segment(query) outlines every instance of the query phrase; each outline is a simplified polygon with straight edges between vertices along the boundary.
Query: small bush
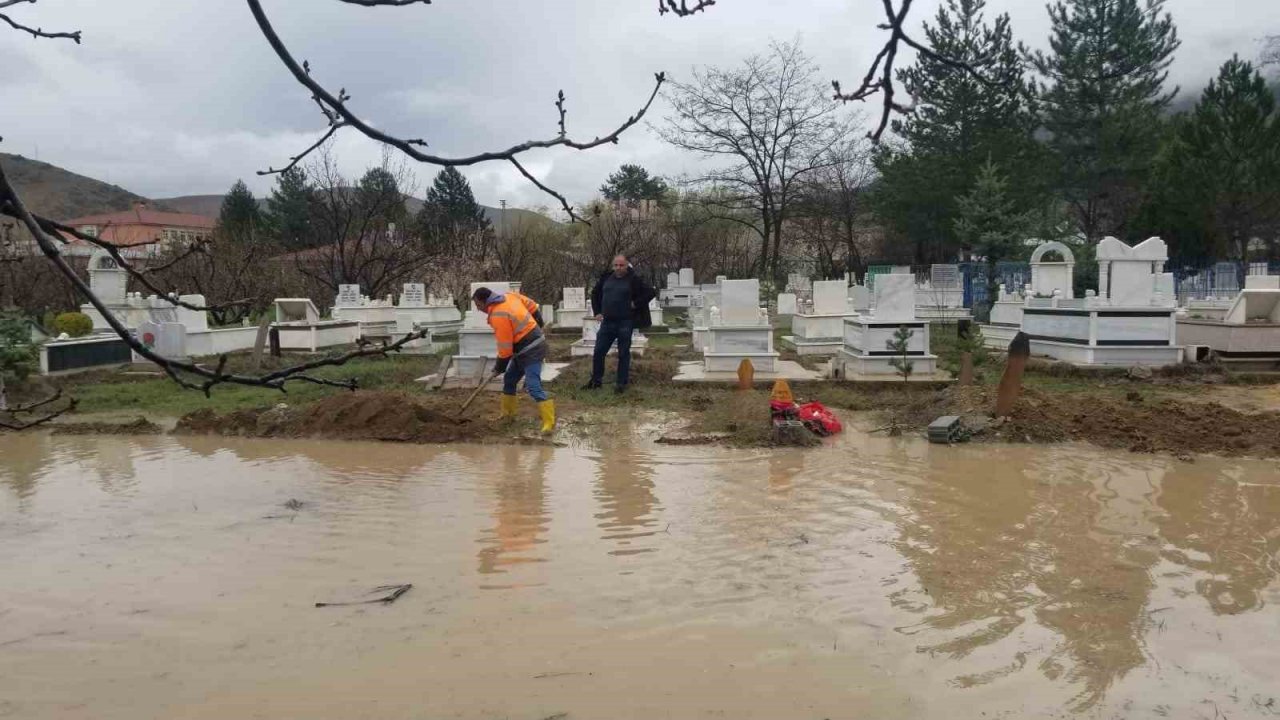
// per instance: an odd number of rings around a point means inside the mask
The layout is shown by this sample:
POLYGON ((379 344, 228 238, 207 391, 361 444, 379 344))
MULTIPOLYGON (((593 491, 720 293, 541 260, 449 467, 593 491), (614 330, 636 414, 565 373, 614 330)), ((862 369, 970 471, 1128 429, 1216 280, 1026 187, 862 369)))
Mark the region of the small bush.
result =
POLYGON ((71 337, 80 337, 90 334, 93 330, 92 320, 85 314, 78 312, 67 312, 58 315, 53 322, 53 330, 56 336, 65 333, 71 337))

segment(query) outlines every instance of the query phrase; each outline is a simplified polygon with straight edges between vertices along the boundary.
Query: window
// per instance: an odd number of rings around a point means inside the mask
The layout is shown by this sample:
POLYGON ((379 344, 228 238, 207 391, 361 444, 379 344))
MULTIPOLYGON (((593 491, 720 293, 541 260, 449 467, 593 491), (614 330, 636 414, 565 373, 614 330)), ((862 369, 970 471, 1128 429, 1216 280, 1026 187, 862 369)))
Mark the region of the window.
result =
POLYGON ((81 233, 90 237, 97 238, 99 233, 99 228, 95 225, 85 225, 78 228, 81 233))

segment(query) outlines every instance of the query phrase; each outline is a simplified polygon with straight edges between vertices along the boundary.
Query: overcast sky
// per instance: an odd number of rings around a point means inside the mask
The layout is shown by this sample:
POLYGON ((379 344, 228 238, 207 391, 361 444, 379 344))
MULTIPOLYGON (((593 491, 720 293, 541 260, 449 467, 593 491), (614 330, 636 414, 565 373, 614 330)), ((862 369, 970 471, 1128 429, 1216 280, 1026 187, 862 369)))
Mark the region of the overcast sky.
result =
MULTIPOLYGON (((568 97, 570 133, 582 140, 609 131, 641 105, 659 69, 680 80, 696 65, 732 65, 776 39, 800 38, 827 77, 854 87, 882 42, 878 0, 722 0, 708 12, 684 19, 658 15, 654 0, 438 0, 427 6, 364 8, 331 0, 263 0, 266 10, 297 58, 310 60, 314 75, 333 90, 345 86, 355 99, 352 106, 372 123, 408 137, 424 137, 439 154, 460 155, 556 134, 555 92, 563 88, 568 97)), ((43 160, 151 197, 222 192, 240 177, 261 195, 273 181, 255 176, 255 170, 281 163, 317 138, 324 125, 313 103, 272 52, 240 0, 42 0, 6 9, 17 21, 50 29, 84 31, 84 44, 31 38, 0 27, 0 150, 43 160)), ((1182 42, 1170 80, 1195 94, 1232 52, 1255 60, 1263 34, 1280 32, 1278 0, 1168 0, 1182 42)), ((607 174, 623 162, 637 162, 664 176, 689 172, 697 161, 666 146, 644 126, 633 128, 618 145, 585 152, 556 150, 527 155, 526 168, 577 203, 589 201, 607 174)), ((463 168, 482 203, 531 207, 555 203, 502 163, 463 168)), ((1043 0, 989 0, 987 13, 1009 12, 1016 37, 1033 46, 1046 47, 1049 24, 1043 0)), ((338 160, 354 176, 379 157, 378 147, 349 129, 337 142, 338 160)), ((914 27, 932 17, 940 0, 918 0, 911 13, 914 27)), ((420 194, 439 168, 415 165, 420 194)), ((649 117, 658 122, 668 109, 660 99, 649 117)))

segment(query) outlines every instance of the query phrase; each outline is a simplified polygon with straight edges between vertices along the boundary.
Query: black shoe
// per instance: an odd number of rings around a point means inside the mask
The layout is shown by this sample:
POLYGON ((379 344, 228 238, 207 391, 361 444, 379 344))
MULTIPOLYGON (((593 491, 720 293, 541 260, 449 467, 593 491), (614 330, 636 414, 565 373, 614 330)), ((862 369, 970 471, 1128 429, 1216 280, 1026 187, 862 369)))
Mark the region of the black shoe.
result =
POLYGON ((614 389, 614 394, 619 395, 624 394, 627 390, 628 385, 617 385, 614 389))
POLYGON ((590 381, 581 388, 584 390, 593 390, 600 389, 603 385, 599 382, 594 381, 590 381))

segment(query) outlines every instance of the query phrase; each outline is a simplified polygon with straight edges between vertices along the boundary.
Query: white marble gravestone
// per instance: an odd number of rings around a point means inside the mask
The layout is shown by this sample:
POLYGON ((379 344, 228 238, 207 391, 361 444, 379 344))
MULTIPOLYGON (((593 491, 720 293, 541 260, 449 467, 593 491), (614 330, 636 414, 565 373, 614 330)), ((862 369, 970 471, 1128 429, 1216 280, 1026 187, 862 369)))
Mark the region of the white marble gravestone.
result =
POLYGON ((402 292, 400 298, 399 308, 411 308, 426 307, 426 288, 424 283, 405 283, 402 287, 402 292))
POLYGON ((679 285, 680 275, 676 272, 668 273, 666 277, 666 288, 673 289, 679 285))
POLYGON ((335 306, 340 307, 357 307, 361 305, 362 298, 359 285, 353 284, 340 284, 338 287, 338 293, 335 300, 335 306))
POLYGON ((651 326, 656 328, 665 327, 665 321, 663 309, 657 299, 653 298, 649 303, 651 326))
MULTIPOLYGON (((186 360, 188 356, 186 348, 186 327, 180 323, 172 322, 157 322, 149 320, 141 320, 134 331, 136 339, 153 352, 163 358, 174 360, 186 360)), ((135 353, 133 362, 148 362, 145 358, 135 353)))
POLYGON ((857 314, 850 306, 848 287, 845 280, 816 281, 811 284, 811 302, 792 318, 792 334, 783 337, 783 341, 794 348, 799 355, 833 355, 841 349, 844 319, 857 314))
POLYGON ((773 332, 766 310, 760 306, 759 279, 730 280, 720 278, 717 283, 719 290, 719 305, 711 308, 702 349, 704 357, 704 370, 708 372, 735 372, 743 359, 750 359, 756 372, 771 373, 775 371, 778 355, 773 348, 773 332))
POLYGON ((755 279, 731 280, 726 279, 719 282, 721 292, 720 305, 720 324, 728 326, 739 325, 758 325, 760 320, 759 281, 755 279))
POLYGON ((793 293, 783 293, 778 295, 777 300, 777 314, 780 316, 788 316, 797 315, 798 309, 797 296, 793 293))
POLYGON ((833 368, 841 370, 846 377, 893 379, 898 377, 898 371, 890 362, 896 356, 890 353, 888 345, 900 328, 905 327, 911 334, 906 346, 907 358, 913 365, 912 377, 933 377, 937 371, 937 357, 930 352, 930 324, 916 317, 916 288, 914 275, 889 273, 876 276, 874 286, 875 300, 873 312, 869 315, 858 315, 844 320, 844 330, 842 346, 833 363, 833 368))
MULTIPOLYGON (((1083 299, 1068 298, 1065 289, 1048 284, 1041 271, 1037 293, 1029 293, 1025 300, 1020 327, 1031 339, 1031 353, 1083 366, 1157 366, 1178 363, 1183 352, 1176 342, 1176 310, 1172 274, 1162 272, 1168 251, 1163 240, 1154 237, 1132 247, 1108 236, 1097 245, 1096 254, 1099 265, 1099 291, 1088 291, 1083 299), (1053 297, 1043 297, 1043 291, 1053 289, 1053 297)), ((1041 253, 1039 248, 1033 258, 1039 262, 1041 253)))
POLYGON ((843 315, 849 313, 848 302, 848 288, 843 279, 812 282, 812 310, 811 315, 843 315))
POLYGON ((867 312, 871 307, 871 294, 868 288, 864 285, 851 285, 848 289, 848 295, 852 310, 859 313, 867 312))
POLYGON ((568 287, 562 289, 562 305, 559 312, 558 321, 558 327, 569 328, 582 328, 584 319, 591 315, 587 300, 585 287, 568 287))
POLYGON ((913 275, 892 273, 877 276, 875 286, 875 299, 872 317, 876 322, 914 322, 916 318, 915 281, 913 275))

